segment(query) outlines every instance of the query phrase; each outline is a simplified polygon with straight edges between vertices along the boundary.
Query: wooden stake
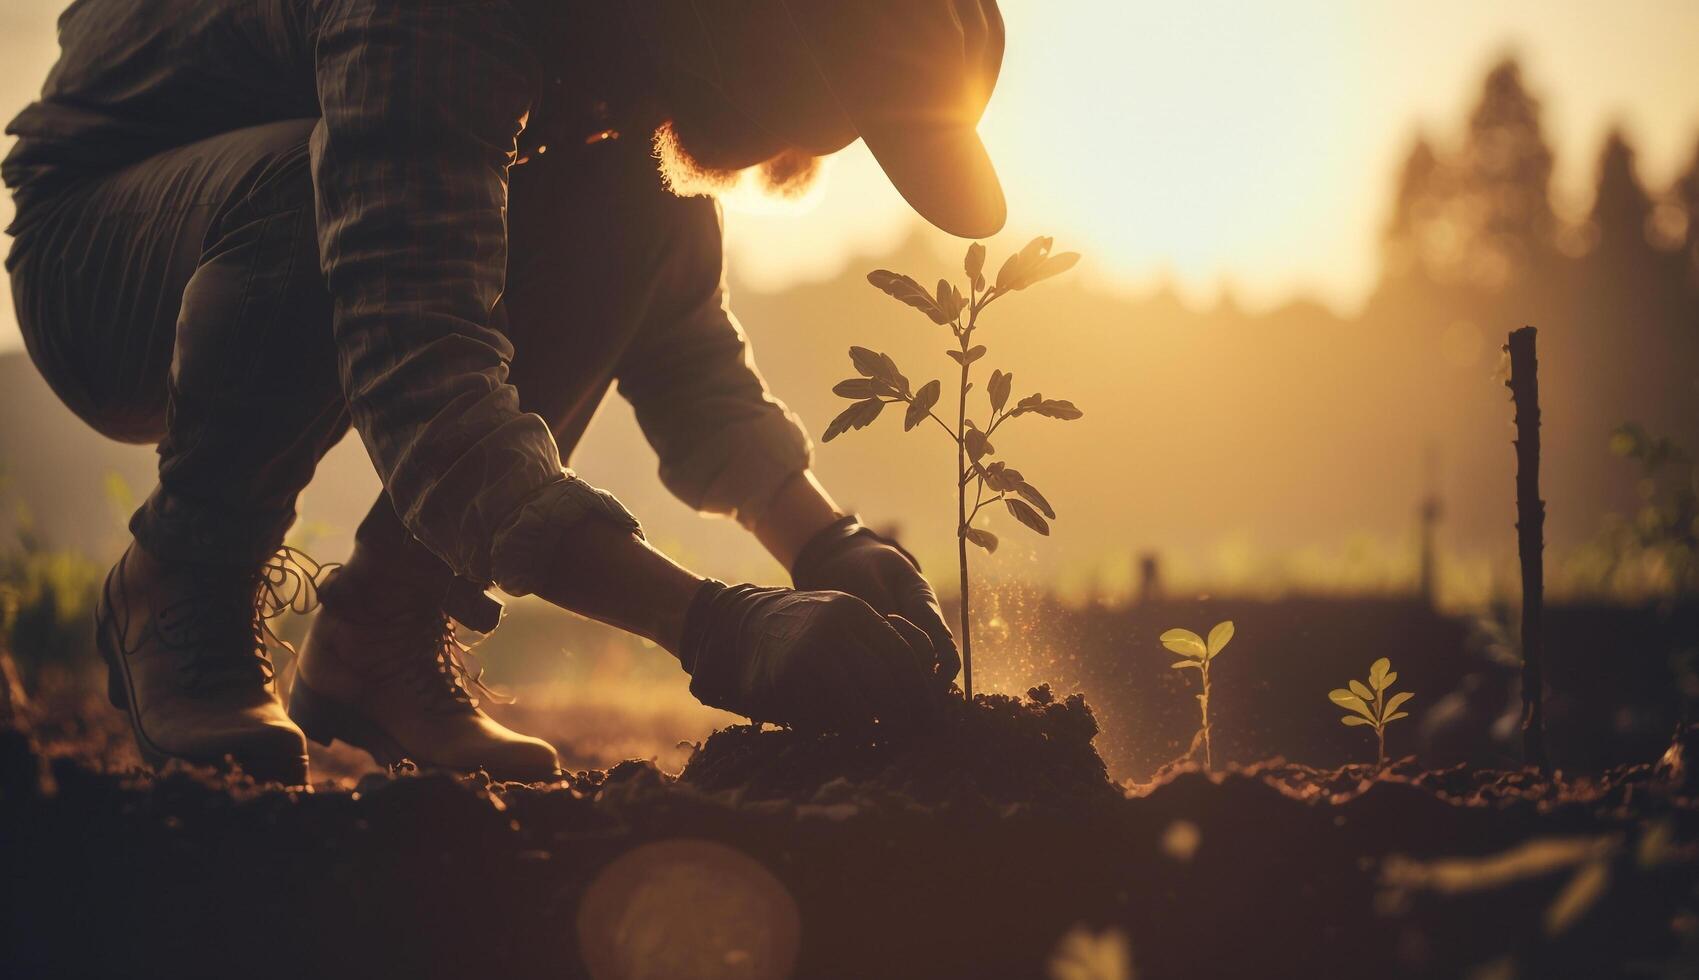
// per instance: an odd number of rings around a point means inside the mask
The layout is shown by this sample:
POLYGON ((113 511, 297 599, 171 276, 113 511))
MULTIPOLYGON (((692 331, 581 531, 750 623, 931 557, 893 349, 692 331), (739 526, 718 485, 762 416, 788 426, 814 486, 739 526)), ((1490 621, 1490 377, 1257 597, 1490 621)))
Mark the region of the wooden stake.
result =
POLYGON ((1523 660, 1522 683, 1523 712, 1522 731, 1525 764, 1538 767, 1543 773, 1549 769, 1544 737, 1543 684, 1543 528, 1546 508, 1539 491, 1540 426, 1535 327, 1527 326, 1510 333, 1506 348, 1510 362, 1510 376, 1506 383, 1511 392, 1515 413, 1517 471, 1516 478, 1518 548, 1523 589, 1521 640, 1523 660))

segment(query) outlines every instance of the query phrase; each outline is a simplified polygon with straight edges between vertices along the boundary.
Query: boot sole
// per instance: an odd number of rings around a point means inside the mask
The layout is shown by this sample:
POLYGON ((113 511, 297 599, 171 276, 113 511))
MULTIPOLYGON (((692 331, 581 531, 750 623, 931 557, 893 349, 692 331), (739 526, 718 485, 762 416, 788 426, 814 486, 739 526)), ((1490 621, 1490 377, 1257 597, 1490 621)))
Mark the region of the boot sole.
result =
MULTIPOLYGON (((202 759, 172 753, 152 742, 142 727, 137 712, 133 710, 133 685, 127 657, 122 654, 122 637, 116 634, 117 627, 110 600, 111 576, 103 586, 95 617, 96 646, 108 669, 107 695, 112 706, 127 716, 140 754, 145 764, 156 772, 162 770, 169 761, 175 759, 192 765, 227 770, 231 767, 225 759, 202 759)), ((277 760, 273 772, 273 764, 265 761, 243 766, 243 770, 260 782, 271 781, 292 785, 305 785, 308 781, 308 760, 303 756, 296 760, 277 760)))
POLYGON ((437 768, 408 754, 401 745, 378 726, 352 707, 315 691, 297 674, 291 689, 287 707, 288 715, 312 742, 327 747, 338 740, 368 753, 378 765, 389 769, 409 759, 422 768, 437 768))

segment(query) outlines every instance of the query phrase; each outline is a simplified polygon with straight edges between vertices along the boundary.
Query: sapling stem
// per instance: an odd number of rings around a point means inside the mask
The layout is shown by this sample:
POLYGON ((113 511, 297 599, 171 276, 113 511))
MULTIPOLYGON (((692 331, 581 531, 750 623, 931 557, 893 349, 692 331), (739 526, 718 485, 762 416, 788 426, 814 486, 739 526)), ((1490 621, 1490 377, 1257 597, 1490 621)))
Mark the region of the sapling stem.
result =
POLYGON ((1201 718, 1206 762, 1206 770, 1213 770, 1212 751, 1212 734, 1209 716, 1210 676, 1207 659, 1201 668, 1202 678, 1201 718))
MULTIPOLYGON (((964 353, 958 393, 958 415, 956 432, 958 477, 958 515, 957 544, 960 581, 960 632, 964 698, 971 703, 973 696, 973 686, 970 605, 970 592, 966 529, 969 522, 966 507, 968 465, 965 444, 966 406, 970 363, 966 360, 967 337, 965 333, 961 335, 961 349, 964 353)), ((973 319, 970 315, 969 333, 973 319)))

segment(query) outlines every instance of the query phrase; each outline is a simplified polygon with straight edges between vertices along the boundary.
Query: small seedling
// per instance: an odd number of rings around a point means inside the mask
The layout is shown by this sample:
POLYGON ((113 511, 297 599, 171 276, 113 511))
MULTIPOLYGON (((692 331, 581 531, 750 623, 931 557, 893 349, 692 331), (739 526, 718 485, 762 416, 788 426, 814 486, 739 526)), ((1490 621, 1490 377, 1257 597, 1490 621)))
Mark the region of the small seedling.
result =
POLYGON ((999 542, 994 533, 973 524, 983 508, 1000 503, 1016 521, 1038 534, 1047 536, 1056 514, 1049 501, 1018 471, 999 456, 990 439, 1004 423, 1024 415, 1071 421, 1083 415, 1070 401, 1031 394, 1009 405, 1013 375, 994 369, 985 385, 989 412, 982 426, 967 414, 973 364, 987 353, 985 345, 972 343, 983 311, 997 299, 1067 271, 1079 260, 1078 252, 1052 253, 1052 238, 1039 237, 1007 259, 992 281, 985 276, 986 248, 977 242, 969 246, 964 261, 966 293, 943 278, 931 292, 910 277, 886 270, 870 272, 868 281, 884 293, 921 312, 936 325, 949 328, 956 346, 944 352, 960 368, 954 425, 934 412, 942 392, 940 379, 913 387, 889 355, 861 347, 850 347, 850 356, 858 376, 839 383, 833 392, 854 402, 828 425, 821 441, 829 441, 851 429, 862 429, 877 419, 887 404, 905 403, 903 430, 911 430, 931 420, 956 448, 957 546, 960 581, 960 642, 964 696, 971 701, 974 689, 967 544, 994 552, 999 542))
POLYGON ((1198 669, 1201 675, 1202 693, 1195 695, 1200 705, 1201 724, 1200 731, 1204 749, 1206 769, 1213 768, 1209 700, 1211 688, 1210 665, 1234 636, 1235 628, 1231 620, 1219 623, 1210 631, 1207 641, 1196 633, 1185 629, 1171 629, 1161 635, 1160 641, 1166 649, 1185 658, 1171 665, 1175 669, 1198 669))
POLYGON ((1384 766, 1386 760, 1384 729, 1389 722, 1409 716, 1400 707, 1414 695, 1409 692, 1387 695, 1398 676, 1391 668, 1390 659, 1383 657, 1371 664, 1367 685, 1357 680, 1350 680, 1348 688, 1330 690, 1329 697, 1334 704, 1355 713, 1343 716, 1340 721, 1348 727, 1367 726, 1374 728, 1378 746, 1377 766, 1384 766))

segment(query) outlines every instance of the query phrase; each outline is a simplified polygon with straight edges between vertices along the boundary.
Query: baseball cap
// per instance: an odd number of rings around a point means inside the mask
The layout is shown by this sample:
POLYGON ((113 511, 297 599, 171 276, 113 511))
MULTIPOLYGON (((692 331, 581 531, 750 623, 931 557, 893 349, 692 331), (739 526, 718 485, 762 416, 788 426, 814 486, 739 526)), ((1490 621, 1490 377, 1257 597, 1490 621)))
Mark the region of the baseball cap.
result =
POLYGON ((995 0, 689 0, 688 52, 673 51, 674 61, 709 83, 756 125, 804 150, 827 154, 860 137, 900 194, 924 218, 946 232, 966 238, 986 238, 1000 230, 1006 218, 1006 200, 977 127, 997 79, 1004 48, 1004 25, 995 0))

